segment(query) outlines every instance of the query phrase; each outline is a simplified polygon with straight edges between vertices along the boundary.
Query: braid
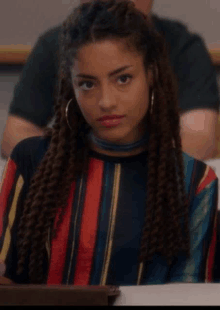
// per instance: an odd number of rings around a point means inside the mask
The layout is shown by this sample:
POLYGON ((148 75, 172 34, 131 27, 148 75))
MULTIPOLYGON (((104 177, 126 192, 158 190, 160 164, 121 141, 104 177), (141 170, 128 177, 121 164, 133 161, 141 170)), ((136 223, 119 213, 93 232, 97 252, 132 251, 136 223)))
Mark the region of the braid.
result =
POLYGON ((178 176, 180 188, 179 189, 180 198, 179 198, 182 203, 179 211, 183 216, 183 221, 185 237, 185 242, 183 245, 183 250, 186 251, 188 258, 190 254, 190 243, 189 224, 189 206, 188 202, 186 198, 185 189, 185 185, 183 181, 185 179, 184 170, 184 165, 183 163, 181 141, 180 136, 177 136, 175 140, 176 145, 176 149, 178 165, 179 168, 177 172, 178 176))
POLYGON ((29 267, 30 278, 36 278, 34 277, 42 274, 42 268, 43 260, 39 258, 43 258, 43 254, 39 247, 39 241, 41 244, 41 249, 45 247, 46 242, 46 238, 48 234, 48 228, 53 224, 57 209, 57 203, 58 193, 57 189, 59 186, 61 178, 63 171, 63 163, 65 163, 66 157, 66 137, 65 139, 66 131, 65 133, 66 127, 61 127, 59 134, 59 141, 57 151, 57 153, 54 157, 54 163, 52 167, 52 172, 49 178, 47 186, 45 186, 46 192, 39 198, 38 205, 41 200, 41 209, 39 208, 37 213, 38 222, 35 227, 32 237, 32 243, 29 267), (42 240, 42 235, 41 231, 44 231, 44 240, 42 240), (37 252, 41 253, 41 257, 38 257, 37 252))
POLYGON ((154 76, 159 78, 154 84, 155 98, 155 103, 156 107, 151 116, 153 123, 156 121, 156 127, 151 123, 151 135, 152 139, 149 140, 149 154, 147 194, 147 203, 146 215, 141 244, 140 257, 140 261, 151 260, 155 253, 160 253, 166 257, 169 264, 171 263, 173 257, 178 254, 180 250, 185 250, 189 256, 188 211, 185 198, 184 178, 179 123, 176 89, 174 78, 167 60, 166 51, 160 43, 153 52, 161 55, 157 62, 158 74, 154 71, 154 76), (156 161, 154 157, 158 157, 157 166, 153 173, 151 174, 152 163, 156 161), (155 138, 158 140, 158 145, 157 152, 152 155, 152 149, 156 144, 155 138), (181 223, 184 215, 184 227, 185 237, 184 239, 181 223), (155 133, 152 131, 157 131, 157 138, 155 133), (173 148, 173 142, 174 140, 175 148, 173 148), (155 182, 157 182, 156 187, 155 191, 155 182))
POLYGON ((51 142, 50 148, 43 159, 36 173, 32 179, 30 183, 30 188, 26 200, 24 204, 24 209, 19 226, 18 231, 18 253, 20 257, 18 261, 18 275, 23 271, 23 266, 31 243, 32 229, 34 227, 35 219, 36 218, 32 212, 37 204, 38 198, 43 196, 42 189, 46 188, 50 176, 52 171, 52 154, 55 154, 57 149, 56 136, 55 134, 51 142))
MULTIPOLYGON (((159 123, 163 131, 161 134, 160 141, 159 156, 159 160, 157 170, 157 193, 155 199, 156 199, 155 204, 154 217, 151 226, 149 241, 149 245, 150 249, 148 254, 149 258, 147 259, 152 259, 154 253, 156 252, 158 240, 158 235, 160 232, 159 227, 160 229, 160 225, 162 218, 162 214, 164 206, 167 180, 166 178, 167 172, 167 162, 168 158, 167 156, 170 137, 169 136, 169 129, 166 120, 166 109, 161 109, 161 112, 159 116, 159 123)), ((164 100, 164 96, 161 93, 161 101, 164 100)), ((160 96, 160 91, 158 88, 158 94, 160 96)))
MULTIPOLYGON (((143 231, 141 243, 140 254, 139 260, 144 261, 146 257, 147 253, 149 249, 149 237, 151 232, 152 224, 153 213, 155 209, 156 196, 157 180, 157 175, 158 159, 157 152, 159 144, 159 140, 158 133, 156 129, 156 125, 158 121, 158 115, 159 111, 158 106, 154 104, 153 108, 153 112, 150 119, 150 133, 148 153, 148 168, 147 191, 147 202, 146 200, 147 207, 147 211, 145 217, 145 222, 144 220, 145 225, 143 231)), ((157 95, 155 92, 155 97, 157 95)), ((155 100, 156 102, 156 97, 155 100)))

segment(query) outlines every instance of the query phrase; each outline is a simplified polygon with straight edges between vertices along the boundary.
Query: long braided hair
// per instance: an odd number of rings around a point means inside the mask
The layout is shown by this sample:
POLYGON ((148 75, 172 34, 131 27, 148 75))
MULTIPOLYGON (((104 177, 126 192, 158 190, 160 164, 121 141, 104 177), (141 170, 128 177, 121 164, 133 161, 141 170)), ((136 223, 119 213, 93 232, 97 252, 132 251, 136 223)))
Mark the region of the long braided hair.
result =
POLYGON ((148 17, 135 8, 134 4, 128 0, 113 0, 107 1, 97 0, 90 3, 83 4, 76 8, 63 23, 60 35, 60 52, 59 85, 57 99, 55 105, 55 119, 53 127, 45 132, 45 136, 51 136, 49 147, 45 155, 32 178, 18 229, 18 259, 17 274, 22 273, 26 258, 29 252, 29 277, 31 283, 45 283, 47 275, 43 274, 43 260, 49 231, 55 236, 63 217, 72 182, 82 173, 87 173, 89 148, 87 138, 88 126, 77 104, 73 89, 70 70, 78 51, 84 44, 112 38, 123 40, 144 56, 144 65, 146 70, 152 68, 154 79, 154 91, 155 101, 149 119, 148 172, 146 214, 145 223, 143 229, 139 261, 144 262, 152 259, 154 254, 159 252, 166 257, 169 263, 181 251, 185 251, 189 256, 188 208, 184 185, 184 172, 181 146, 178 103, 177 96, 177 86, 169 63, 164 40, 156 31, 148 17), (65 115, 65 110, 68 102, 72 97, 71 124, 72 130, 68 126, 65 115), (59 214, 59 221, 54 221, 59 214))

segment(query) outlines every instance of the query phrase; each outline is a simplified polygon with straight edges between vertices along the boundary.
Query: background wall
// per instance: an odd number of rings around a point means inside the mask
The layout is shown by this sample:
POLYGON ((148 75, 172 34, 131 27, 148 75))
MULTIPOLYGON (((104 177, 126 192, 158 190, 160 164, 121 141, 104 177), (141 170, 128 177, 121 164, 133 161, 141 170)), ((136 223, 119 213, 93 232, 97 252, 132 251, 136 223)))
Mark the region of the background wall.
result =
POLYGON ((182 21, 188 26, 190 30, 198 33, 203 36, 204 39, 207 44, 220 44, 220 0, 155 0, 153 10, 161 16, 163 16, 182 21))
MULTIPOLYGON (((0 17, 0 45, 21 44, 33 46, 39 34, 51 27, 55 26, 63 20, 73 8, 79 4, 79 0, 6 0, 2 6, 1 4, 0 17)), ((207 44, 220 44, 220 0, 154 0, 153 10, 160 15, 181 20, 187 24, 190 29, 203 35, 207 44)))

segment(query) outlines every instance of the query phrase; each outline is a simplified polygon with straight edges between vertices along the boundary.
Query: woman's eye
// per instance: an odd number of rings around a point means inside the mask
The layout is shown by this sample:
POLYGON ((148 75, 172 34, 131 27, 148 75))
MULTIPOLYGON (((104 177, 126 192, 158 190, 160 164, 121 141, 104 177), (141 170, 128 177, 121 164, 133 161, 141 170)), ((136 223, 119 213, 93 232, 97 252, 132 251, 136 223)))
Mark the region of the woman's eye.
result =
POLYGON ((122 83, 119 84, 125 84, 130 81, 130 79, 133 77, 130 75, 124 75, 120 76, 118 80, 122 83))
POLYGON ((78 86, 84 90, 88 90, 92 89, 93 86, 93 82, 89 81, 81 81, 83 82, 79 82, 78 85, 78 86))

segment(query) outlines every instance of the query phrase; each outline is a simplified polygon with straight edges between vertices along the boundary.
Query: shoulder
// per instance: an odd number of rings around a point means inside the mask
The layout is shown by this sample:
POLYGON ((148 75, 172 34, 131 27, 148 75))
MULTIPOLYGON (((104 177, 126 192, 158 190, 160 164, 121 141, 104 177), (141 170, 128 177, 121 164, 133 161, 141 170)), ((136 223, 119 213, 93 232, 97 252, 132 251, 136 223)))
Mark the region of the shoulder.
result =
POLYGON ((183 153, 184 169, 186 184, 188 191, 193 190, 194 194, 198 193, 203 189, 208 186, 212 183, 219 180, 213 168, 208 165, 204 162, 196 159, 188 154, 184 152, 183 153))
POLYGON ((185 25, 181 22, 176 20, 164 18, 162 18, 156 15, 152 15, 152 18, 157 31, 163 33, 166 37, 170 39, 177 38, 179 42, 180 41, 186 40, 196 37, 196 38, 201 37, 197 34, 193 33, 189 31, 186 25, 185 25))
MULTIPOLYGON (((42 59, 45 59, 45 55, 48 53, 50 55, 55 55, 59 48, 59 34, 61 27, 62 26, 57 26, 53 28, 51 28, 45 32, 40 34, 30 55, 28 59, 31 59, 32 61, 32 57, 37 57, 42 59)), ((46 61, 48 61, 48 60, 46 57, 46 61)))
POLYGON ((173 30, 174 32, 183 31, 185 32, 187 29, 187 27, 183 23, 178 20, 171 19, 169 18, 161 17, 156 14, 152 14, 152 18, 158 31, 173 30))
POLYGON ((32 173, 37 167, 40 162, 43 158, 49 146, 50 142, 50 137, 40 137, 36 136, 38 137, 33 137, 27 138, 19 142, 15 147, 12 152, 10 156, 10 158, 16 165, 22 174, 26 175, 32 173))
POLYGON ((204 59, 208 58, 208 52, 204 43, 204 41, 201 36, 196 33, 189 31, 186 25, 180 22, 175 20, 158 17, 157 15, 153 15, 152 18, 157 31, 161 33, 165 38, 172 62, 175 58, 180 59, 178 58, 181 54, 181 57, 191 57, 191 54, 197 57, 202 57, 204 61, 204 59))
MULTIPOLYGON (((42 85, 42 79, 48 76, 48 74, 53 76, 57 68, 59 44, 59 33, 62 26, 58 26, 48 30, 45 32, 40 34, 32 50, 28 57, 25 65, 22 72, 22 81, 20 78, 20 85, 24 78, 30 81, 35 81, 36 78, 40 79, 42 85), (44 74, 42 74, 42 70, 44 70, 44 74), (50 68, 46 70, 45 68, 50 68), (34 70, 34 75, 33 73, 34 70)), ((23 82, 22 85, 23 88, 23 82)))
MULTIPOLYGON (((192 167, 194 167, 194 170, 200 170, 202 173, 202 175, 203 177, 205 172, 208 168, 208 170, 212 170, 214 172, 213 168, 205 163, 204 161, 199 160, 188 154, 184 152, 182 152, 184 164, 185 169, 189 171, 188 172, 192 170, 192 167)), ((217 176, 216 177, 217 179, 217 176)))
POLYGON ((41 155, 41 154, 45 153, 49 145, 50 141, 50 137, 45 137, 37 136, 35 137, 31 137, 24 139, 17 144, 14 148, 12 152, 10 157, 14 160, 16 159, 20 159, 24 157, 24 158, 31 157, 33 158, 37 156, 37 154, 41 155))
POLYGON ((58 39, 59 33, 61 29, 61 25, 58 25, 58 26, 51 28, 45 32, 40 34, 39 39, 40 40, 42 41, 43 40, 49 43, 56 42, 58 43, 58 39))
POLYGON ((178 82, 179 88, 179 105, 181 109, 181 112, 192 110, 200 108, 218 110, 219 108, 219 102, 218 89, 215 69, 212 63, 208 50, 204 41, 199 35, 188 30, 188 29, 185 25, 178 21, 161 18, 153 14, 152 18, 156 29, 164 37, 171 65, 178 82))

